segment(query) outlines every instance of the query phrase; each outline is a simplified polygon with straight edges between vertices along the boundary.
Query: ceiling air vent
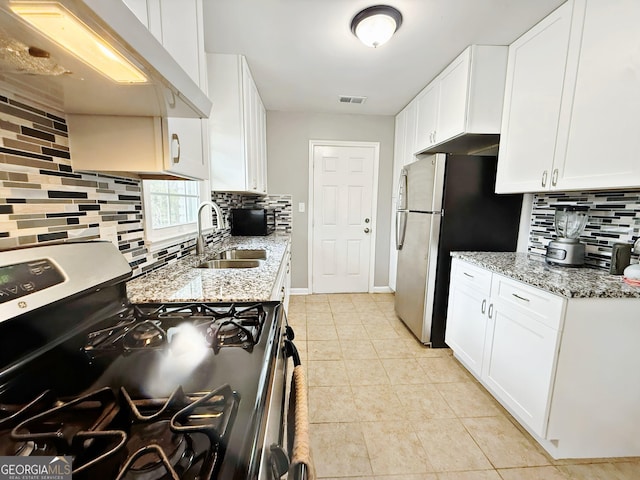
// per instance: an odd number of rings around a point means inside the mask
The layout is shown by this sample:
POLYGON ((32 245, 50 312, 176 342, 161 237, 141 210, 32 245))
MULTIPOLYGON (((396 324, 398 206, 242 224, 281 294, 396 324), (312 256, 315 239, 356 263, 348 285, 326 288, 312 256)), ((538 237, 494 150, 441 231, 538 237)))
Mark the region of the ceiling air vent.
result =
POLYGON ((365 102, 367 97, 365 96, 354 96, 340 95, 339 97, 339 101, 340 103, 344 103, 361 104, 365 102))

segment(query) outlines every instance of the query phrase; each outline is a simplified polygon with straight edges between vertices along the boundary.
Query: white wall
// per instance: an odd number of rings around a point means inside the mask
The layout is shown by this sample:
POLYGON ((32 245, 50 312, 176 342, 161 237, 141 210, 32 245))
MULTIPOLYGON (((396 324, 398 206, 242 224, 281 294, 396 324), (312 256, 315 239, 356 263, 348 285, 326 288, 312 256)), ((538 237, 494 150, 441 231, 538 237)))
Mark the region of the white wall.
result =
POLYGON ((308 208, 309 197, 309 140, 327 140, 380 142, 380 153, 375 266, 374 283, 376 287, 388 287, 388 276, 391 205, 391 185, 394 133, 394 116, 376 116, 303 113, 267 111, 268 180, 268 193, 292 193, 293 212, 292 245, 292 288, 307 288, 308 272, 308 209, 303 213, 298 213, 298 203, 304 202, 308 208))

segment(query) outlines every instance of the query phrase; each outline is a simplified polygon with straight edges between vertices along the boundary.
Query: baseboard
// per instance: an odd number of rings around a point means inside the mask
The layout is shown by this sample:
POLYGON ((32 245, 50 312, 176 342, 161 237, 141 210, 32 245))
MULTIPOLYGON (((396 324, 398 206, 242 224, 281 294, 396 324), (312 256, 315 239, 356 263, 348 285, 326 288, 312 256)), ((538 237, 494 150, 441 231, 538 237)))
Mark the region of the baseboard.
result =
MULTIPOLYGON (((310 295, 311 293, 308 288, 290 288, 290 295, 310 295)), ((389 286, 384 286, 382 287, 374 287, 372 293, 395 293, 389 286)))
POLYGON ((290 295, 307 295, 310 293, 308 288, 291 288, 290 291, 290 295))
POLYGON ((373 292, 374 293, 394 293, 394 289, 393 291, 389 286, 381 286, 375 287, 374 285, 373 292))

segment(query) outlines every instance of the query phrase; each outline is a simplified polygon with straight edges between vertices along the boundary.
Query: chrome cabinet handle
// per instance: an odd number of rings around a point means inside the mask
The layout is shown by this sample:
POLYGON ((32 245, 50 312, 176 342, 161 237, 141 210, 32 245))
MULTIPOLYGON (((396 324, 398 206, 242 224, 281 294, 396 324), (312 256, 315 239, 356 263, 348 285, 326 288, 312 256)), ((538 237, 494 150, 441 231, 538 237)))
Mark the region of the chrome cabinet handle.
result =
POLYGON ((470 274, 466 273, 468 272, 463 272, 464 275, 470 278, 474 278, 474 276, 470 274))
POLYGON ((542 187, 546 187, 547 177, 548 173, 547 170, 545 170, 542 175, 542 179, 541 184, 542 187))
POLYGON ((484 314, 485 314, 486 310, 487 299, 483 299, 481 306, 481 313, 484 314))
POLYGON ((490 304, 489 307, 488 312, 488 316, 491 320, 493 317, 493 304, 490 304))
POLYGON ((178 134, 174 133, 171 136, 172 146, 176 144, 176 153, 177 154, 173 155, 173 147, 172 150, 172 159, 173 163, 179 163, 180 161, 180 153, 181 151, 180 146, 180 142, 178 134))
POLYGON ((513 296, 518 299, 526 302, 530 302, 530 300, 524 297, 518 295, 514 293, 512 293, 512 297, 513 296))
POLYGON ((557 168, 553 170, 552 179, 552 186, 556 186, 557 185, 558 175, 558 170, 557 168))

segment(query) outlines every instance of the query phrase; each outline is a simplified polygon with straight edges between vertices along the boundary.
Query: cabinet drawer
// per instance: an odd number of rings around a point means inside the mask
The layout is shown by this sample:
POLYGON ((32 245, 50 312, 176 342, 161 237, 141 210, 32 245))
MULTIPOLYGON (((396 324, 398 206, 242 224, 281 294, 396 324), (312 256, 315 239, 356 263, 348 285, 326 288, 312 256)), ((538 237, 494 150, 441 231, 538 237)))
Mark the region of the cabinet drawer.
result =
POLYGON ((492 290, 492 298, 497 302, 504 302, 509 305, 514 306, 531 315, 542 323, 556 330, 560 330, 562 321, 565 303, 565 299, 561 297, 545 291, 499 275, 494 275, 492 290))
POLYGON ((453 264, 453 273, 452 280, 462 285, 472 288, 480 294, 483 295, 489 296, 491 288, 491 284, 492 272, 477 266, 468 263, 458 259, 454 259, 453 264))

